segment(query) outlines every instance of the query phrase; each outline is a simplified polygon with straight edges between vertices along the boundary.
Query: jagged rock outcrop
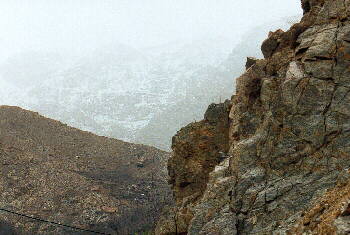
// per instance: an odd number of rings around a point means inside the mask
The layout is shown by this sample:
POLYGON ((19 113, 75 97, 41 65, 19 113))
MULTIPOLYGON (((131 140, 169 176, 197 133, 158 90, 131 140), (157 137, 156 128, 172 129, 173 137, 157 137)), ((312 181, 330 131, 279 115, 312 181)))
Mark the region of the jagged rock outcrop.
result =
POLYGON ((246 66, 245 64, 246 69, 248 69, 254 65, 254 63, 255 65, 258 59, 254 57, 247 57, 246 66))
MULTIPOLYGON (((173 185, 173 190, 178 208, 175 215, 170 216, 171 221, 174 217, 177 223, 166 222, 171 225, 170 230, 175 229, 176 233, 185 233, 194 214, 188 206, 197 201, 203 194, 209 179, 209 174, 217 164, 221 162, 229 149, 228 141, 229 133, 229 124, 228 113, 231 106, 230 101, 227 100, 225 103, 217 104, 211 104, 208 108, 204 116, 204 120, 199 122, 193 123, 183 128, 173 137, 172 144, 173 152, 168 162, 168 170, 170 178, 169 182, 173 185)), ((169 210, 168 214, 172 213, 169 210)))
MULTIPOLYGON (((5 106, 0 106, 0 208, 41 219, 79 228, 107 234, 132 234, 152 229, 154 221, 158 219, 162 207, 172 201, 166 180, 166 160, 170 154, 152 147, 128 143, 114 139, 99 136, 70 127, 57 121, 45 118, 35 113, 15 107, 5 106), (141 159, 143 167, 137 167, 141 159)), ((42 234, 49 235, 88 234, 92 233, 67 228, 27 218, 16 214, 0 211, 0 234, 42 234)))
POLYGON ((157 234, 304 234, 345 234, 349 231, 348 208, 350 197, 348 189, 350 157, 350 0, 302 0, 304 15, 300 23, 295 24, 286 33, 281 30, 270 33, 268 39, 263 42, 262 49, 265 59, 255 61, 237 81, 237 92, 232 98, 232 107, 228 115, 229 135, 224 143, 206 142, 204 146, 200 139, 204 136, 200 130, 205 127, 205 121, 190 125, 180 131, 177 136, 186 136, 187 141, 173 141, 173 156, 168 165, 177 206, 174 210, 173 225, 163 229, 164 220, 158 223, 157 234), (196 162, 203 160, 203 154, 195 150, 189 157, 186 151, 178 151, 178 149, 197 149, 201 146, 207 149, 206 156, 226 150, 229 145, 228 158, 215 167, 212 165, 200 174, 196 162), (199 192, 190 186, 181 188, 179 183, 184 175, 189 182, 201 181, 199 192), (188 130, 194 125, 201 125, 190 131, 188 130), (213 151, 214 145, 220 148, 213 151))

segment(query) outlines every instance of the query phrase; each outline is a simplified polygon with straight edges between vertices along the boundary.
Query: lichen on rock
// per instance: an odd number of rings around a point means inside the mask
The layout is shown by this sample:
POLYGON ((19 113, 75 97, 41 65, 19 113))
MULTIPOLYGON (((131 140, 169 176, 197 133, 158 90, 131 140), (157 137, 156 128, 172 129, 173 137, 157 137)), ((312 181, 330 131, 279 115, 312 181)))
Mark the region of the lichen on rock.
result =
POLYGON ((350 163, 350 21, 350 0, 302 0, 304 15, 300 23, 295 24, 286 32, 279 30, 270 33, 268 38, 263 42, 262 49, 265 59, 253 61, 244 74, 237 79, 236 92, 232 99, 232 106, 228 112, 221 112, 215 109, 206 113, 206 119, 198 123, 194 123, 181 130, 174 138, 173 147, 173 154, 168 164, 173 189, 177 204, 174 214, 176 231, 161 234, 327 234, 345 234, 350 231, 347 206, 350 199, 347 194, 350 163), (229 157, 222 162, 213 160, 220 150, 229 157), (220 116, 219 120, 229 120, 225 123, 216 120, 214 113, 220 116), (318 219, 315 221, 308 221, 304 218, 318 219), (323 205, 319 202, 327 202, 329 206, 323 205))

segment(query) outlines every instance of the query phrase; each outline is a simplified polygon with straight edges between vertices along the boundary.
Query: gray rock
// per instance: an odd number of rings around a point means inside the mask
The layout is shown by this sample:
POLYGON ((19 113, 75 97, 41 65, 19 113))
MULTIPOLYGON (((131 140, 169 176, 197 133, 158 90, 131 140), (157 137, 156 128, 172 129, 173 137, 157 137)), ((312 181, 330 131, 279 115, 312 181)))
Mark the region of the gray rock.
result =
MULTIPOLYGON (((335 206, 342 199, 335 185, 349 185, 339 189, 348 193, 350 189, 348 170, 350 166, 350 41, 350 0, 302 0, 304 15, 301 22, 286 32, 279 30, 269 34, 269 38, 263 42, 262 49, 265 59, 255 61, 237 81, 237 91, 233 98, 231 112, 223 112, 221 106, 211 105, 205 115, 205 121, 216 124, 219 116, 223 121, 228 114, 229 137, 226 141, 229 147, 228 153, 230 157, 217 167, 212 168, 204 190, 199 198, 192 198, 191 203, 178 208, 189 211, 188 234, 336 234, 347 234, 350 230, 348 215, 333 217, 326 229, 322 222, 334 215, 321 203, 324 197, 331 197, 335 206), (306 214, 316 221, 307 221, 306 214)), ((204 145, 202 141, 193 140, 187 147, 194 149, 204 145)), ((191 162, 195 162, 203 155, 193 153, 191 162)), ((190 175, 197 171, 192 167, 185 170, 190 175)), ((184 173, 182 169, 171 173, 175 175, 184 173)), ((182 148, 182 144, 177 141, 176 149, 182 148)), ((178 151, 175 158, 182 159, 178 151)))

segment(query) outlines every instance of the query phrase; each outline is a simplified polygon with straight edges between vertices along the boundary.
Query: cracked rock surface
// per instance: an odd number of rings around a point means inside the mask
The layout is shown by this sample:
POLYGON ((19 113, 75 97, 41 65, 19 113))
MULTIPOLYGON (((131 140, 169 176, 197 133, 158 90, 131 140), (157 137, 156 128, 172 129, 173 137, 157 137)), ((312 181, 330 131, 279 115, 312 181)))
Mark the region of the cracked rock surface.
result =
POLYGON ((176 201, 176 207, 171 210, 168 222, 159 221, 156 234, 331 234, 349 234, 350 228, 348 206, 350 199, 348 184, 350 161, 350 0, 302 0, 304 15, 300 23, 295 24, 286 32, 278 30, 269 34, 269 38, 263 42, 262 49, 265 59, 255 61, 237 81, 237 90, 231 101, 229 112, 216 111, 210 114, 213 124, 206 119, 201 122, 192 124, 180 130, 173 140, 173 153, 168 163, 168 167, 176 201), (172 226, 163 227, 170 224, 169 220, 173 220, 172 226), (219 153, 228 157, 222 159, 219 153), (327 202, 324 206, 320 201, 327 202), (227 120, 222 114, 227 114, 227 120))

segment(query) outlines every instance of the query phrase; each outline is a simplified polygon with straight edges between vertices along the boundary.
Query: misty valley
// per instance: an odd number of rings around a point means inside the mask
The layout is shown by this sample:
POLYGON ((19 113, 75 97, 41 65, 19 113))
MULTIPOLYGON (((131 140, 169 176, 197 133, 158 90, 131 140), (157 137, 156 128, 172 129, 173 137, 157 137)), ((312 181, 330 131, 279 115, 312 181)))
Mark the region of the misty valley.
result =
POLYGON ((0 235, 82 235, 97 234, 120 235, 263 235, 270 234, 293 235, 350 235, 350 0, 253 0, 247 1, 173 0, 69 0, 2 0, 0 4, 0 146, 0 235))

